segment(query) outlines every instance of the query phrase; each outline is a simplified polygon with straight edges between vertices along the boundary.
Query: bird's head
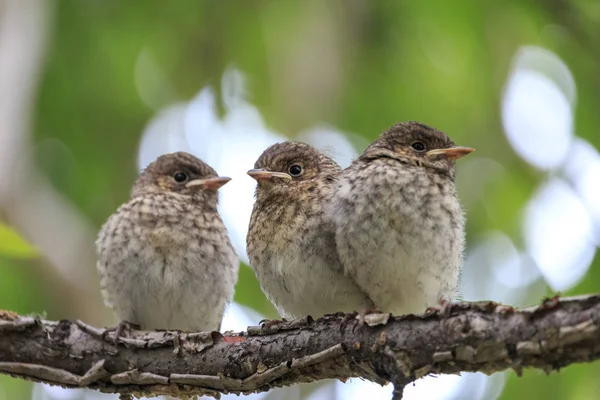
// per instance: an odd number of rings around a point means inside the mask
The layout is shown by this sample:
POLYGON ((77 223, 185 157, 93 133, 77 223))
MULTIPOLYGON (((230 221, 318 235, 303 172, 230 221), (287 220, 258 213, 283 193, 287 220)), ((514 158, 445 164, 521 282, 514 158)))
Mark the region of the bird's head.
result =
POLYGON ((131 197, 154 193, 171 192, 197 199, 218 199, 217 190, 231 179, 227 177, 219 177, 214 169, 196 157, 186 152, 177 152, 160 156, 143 171, 138 178, 131 192, 131 197))
POLYGON ((474 148, 456 146, 452 140, 444 133, 421 123, 411 121, 396 124, 387 130, 365 150, 361 158, 365 159, 388 158, 395 159, 401 162, 425 168, 433 172, 441 174, 454 180, 455 164, 456 160, 472 152, 474 148))
POLYGON ((273 195, 287 198, 292 197, 300 201, 307 196, 313 194, 317 195, 323 187, 328 186, 336 180, 341 172, 340 167, 331 159, 308 144, 288 141, 272 145, 263 152, 256 162, 253 169, 247 173, 258 182, 256 193, 258 199, 269 197, 273 195))

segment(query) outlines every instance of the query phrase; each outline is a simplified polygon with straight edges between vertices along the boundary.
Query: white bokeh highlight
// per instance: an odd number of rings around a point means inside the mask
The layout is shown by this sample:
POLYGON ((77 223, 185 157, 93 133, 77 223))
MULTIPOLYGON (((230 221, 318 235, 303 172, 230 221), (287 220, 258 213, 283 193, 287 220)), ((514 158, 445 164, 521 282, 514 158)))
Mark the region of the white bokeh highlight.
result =
MULTIPOLYGON (((375 400, 388 400, 392 398, 393 386, 389 384, 385 386, 381 386, 377 384, 359 379, 353 378, 344 383, 339 381, 335 381, 336 393, 337 399, 344 400, 360 400, 364 399, 375 400)), ((325 400, 325 398, 315 399, 313 400, 325 400)))
POLYGON ((138 166, 140 171, 162 154, 180 151, 190 152, 190 148, 184 134, 184 117, 187 110, 187 104, 177 104, 169 107, 162 111, 154 118, 150 122, 146 127, 140 142, 138 154, 138 166))
POLYGON ((572 184, 591 217, 595 225, 595 242, 600 245, 600 153, 588 142, 582 139, 577 138, 574 142, 570 151, 570 156, 564 168, 564 172, 566 176, 572 184))
MULTIPOLYGON (((32 400, 75 400, 82 399, 85 394, 83 389, 65 389, 58 386, 53 386, 45 384, 40 383, 36 383, 33 387, 32 396, 32 400)), ((110 397, 106 395, 106 399, 110 399, 110 397)), ((118 399, 118 394, 116 398, 118 399)))
POLYGON ((520 305, 526 300, 525 296, 528 294, 539 297, 542 293, 533 293, 537 291, 530 286, 540 280, 541 275, 538 269, 527 254, 520 252, 510 238, 505 234, 499 231, 491 231, 483 234, 470 244, 470 250, 466 258, 461 283, 461 294, 463 299, 467 301, 474 301, 489 300, 507 304, 520 305))
POLYGON ((568 69, 558 57, 547 50, 535 47, 524 47, 518 53, 506 88, 502 105, 502 120, 507 138, 514 149, 524 160, 541 169, 546 170, 560 166, 566 159, 573 135, 573 119, 571 107, 575 96, 574 82, 568 69))
MULTIPOLYGON (((484 375, 479 373, 465 373, 460 375, 446 375, 428 376, 420 379, 405 388, 403 399, 410 400, 417 400, 424 399, 433 400, 456 399, 483 400, 494 400, 486 395, 491 386, 494 382, 484 375)), ((503 384, 503 380, 496 383, 503 384)), ((499 374, 500 378, 503 375, 499 374)))
MULTIPOLYGON (((555 54, 548 50, 533 46, 525 46, 518 51, 505 91, 502 106, 502 119, 506 135, 511 145, 522 158, 537 168, 551 172, 552 176, 534 195, 526 207, 523 228, 526 254, 535 262, 548 285, 555 291, 568 290, 578 283, 588 270, 596 251, 595 244, 599 242, 598 226, 594 227, 593 221, 600 222, 600 158, 597 151, 585 141, 574 136, 573 110, 576 104, 576 89, 574 79, 566 64, 555 54), (565 175, 566 181, 555 177, 557 172, 565 175)), ((496 274, 496 278, 506 284, 506 274, 496 274)), ((519 272, 515 265, 506 269, 514 274, 519 272)))
MULTIPOLYGON (((420 379, 405 387, 403 394, 403 400, 419 400, 423 399, 432 400, 461 399, 478 400, 495 400, 500 394, 505 382, 505 374, 498 373, 490 377, 480 373, 464 373, 460 375, 430 375, 420 379)), ((389 400, 392 396, 393 386, 389 384, 383 387, 377 384, 357 379, 350 379, 348 383, 336 382, 336 390, 337 398, 341 400, 389 400)), ((323 400, 327 397, 316 399, 310 400, 323 400)))
POLYGON ((543 276, 552 289, 556 291, 564 291, 576 285, 586 273, 592 261, 596 249, 593 239, 593 231, 590 217, 583 203, 573 190, 562 180, 558 178, 552 178, 536 192, 525 209, 524 230, 525 246, 529 254, 537 264, 543 276))
POLYGON ((251 308, 242 305, 234 302, 229 305, 226 309, 224 315, 220 331, 222 332, 231 331, 236 332, 245 331, 248 326, 253 326, 267 317, 251 308))

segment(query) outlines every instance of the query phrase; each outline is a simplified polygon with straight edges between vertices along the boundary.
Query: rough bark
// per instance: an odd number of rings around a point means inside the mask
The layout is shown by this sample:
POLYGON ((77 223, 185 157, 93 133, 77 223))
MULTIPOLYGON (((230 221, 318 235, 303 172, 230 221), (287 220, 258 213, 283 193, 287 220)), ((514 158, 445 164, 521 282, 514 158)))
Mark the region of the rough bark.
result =
POLYGON ((382 315, 363 326, 341 314, 326 316, 317 320, 310 318, 249 328, 247 332, 233 333, 132 332, 115 342, 115 331, 95 328, 80 321, 48 321, 0 311, 0 372, 23 378, 71 387, 86 387, 110 393, 132 394, 207 395, 263 391, 276 387, 325 379, 341 379, 360 377, 381 384, 393 382, 397 388, 395 397, 400 398, 403 386, 428 374, 447 374, 465 371, 489 374, 511 368, 520 375, 523 367, 539 368, 549 373, 570 364, 593 361, 600 357, 600 295, 547 299, 539 306, 519 310, 492 302, 454 304, 424 315, 389 317, 382 315))

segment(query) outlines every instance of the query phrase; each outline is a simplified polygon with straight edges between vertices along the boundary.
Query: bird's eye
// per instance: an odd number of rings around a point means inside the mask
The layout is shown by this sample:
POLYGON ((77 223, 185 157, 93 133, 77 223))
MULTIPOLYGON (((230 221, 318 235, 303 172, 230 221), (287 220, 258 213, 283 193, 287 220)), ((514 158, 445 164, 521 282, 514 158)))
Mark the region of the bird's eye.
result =
POLYGON ((181 183, 187 180, 187 175, 183 172, 176 172, 173 177, 175 181, 181 183))
POLYGON ((412 148, 416 151, 421 152, 426 150, 426 146, 424 143, 420 142, 413 142, 411 145, 412 148))
POLYGON ((289 167, 289 173, 292 177, 296 177, 300 176, 303 172, 303 168, 301 165, 297 164, 294 164, 289 167))

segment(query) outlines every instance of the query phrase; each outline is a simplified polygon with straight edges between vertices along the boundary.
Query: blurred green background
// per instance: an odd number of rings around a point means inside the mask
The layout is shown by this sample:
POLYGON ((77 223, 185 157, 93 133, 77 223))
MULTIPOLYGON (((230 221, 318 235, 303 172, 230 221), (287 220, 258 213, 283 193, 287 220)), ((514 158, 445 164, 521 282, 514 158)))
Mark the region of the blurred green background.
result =
MULTIPOLYGON (((297 1, 103 0, 0 0, 0 141, 0 284, 0 309, 45 315, 50 319, 79 318, 100 326, 115 323, 101 302, 95 268, 93 241, 101 224, 126 198, 137 173, 138 144, 147 125, 164 107, 191 100, 203 87, 212 86, 219 101, 224 71, 233 66, 245 75, 247 100, 259 110, 268 128, 290 138, 320 122, 349 134, 358 151, 387 127, 401 120, 418 120, 448 133, 458 144, 475 147, 477 152, 458 167, 458 186, 467 212, 469 252, 465 286, 510 287, 504 293, 466 288, 468 300, 491 298, 520 305, 531 304, 558 289, 569 295, 600 292, 600 258, 597 251, 600 212, 592 205, 599 192, 589 181, 597 177, 600 141, 600 4, 594 0, 419 1, 315 0, 297 1), (579 225, 561 229, 552 240, 568 241, 570 236, 588 239, 587 248, 558 260, 575 263, 582 273, 563 284, 559 278, 570 271, 543 272, 539 247, 527 222, 539 190, 551 182, 568 191, 566 208, 557 206, 564 219, 587 219, 583 234, 579 225), (509 86, 525 47, 550 54, 549 58, 524 61, 526 69, 544 75, 571 108, 567 132, 557 137, 530 123, 560 114, 545 110, 536 97, 505 104, 509 86), (528 112, 523 104, 533 108, 516 132, 529 132, 534 136, 520 144, 507 112, 528 112), (507 246, 522 264, 509 268, 493 267, 494 255, 507 246), (526 153, 551 154, 559 143, 566 154, 561 160, 538 164, 526 153), (585 161, 572 149, 590 144, 585 161), (507 284, 517 273, 530 278, 507 284), (576 178, 586 175, 588 184, 576 178)), ((499 399, 600 399, 600 363, 570 367, 549 377, 539 371, 526 371, 522 379, 509 372, 499 399)), ((247 266, 242 269, 235 300, 270 317, 276 316, 247 266)), ((31 398, 31 384, 0 375, 0 399, 31 398)), ((477 395, 465 391, 456 399, 498 398, 493 394, 477 395)), ((554 216, 539 208, 543 220, 551 226, 554 216)), ((543 198, 551 203, 557 192, 550 189, 543 198)), ((217 101, 220 116, 227 112, 217 101)))

